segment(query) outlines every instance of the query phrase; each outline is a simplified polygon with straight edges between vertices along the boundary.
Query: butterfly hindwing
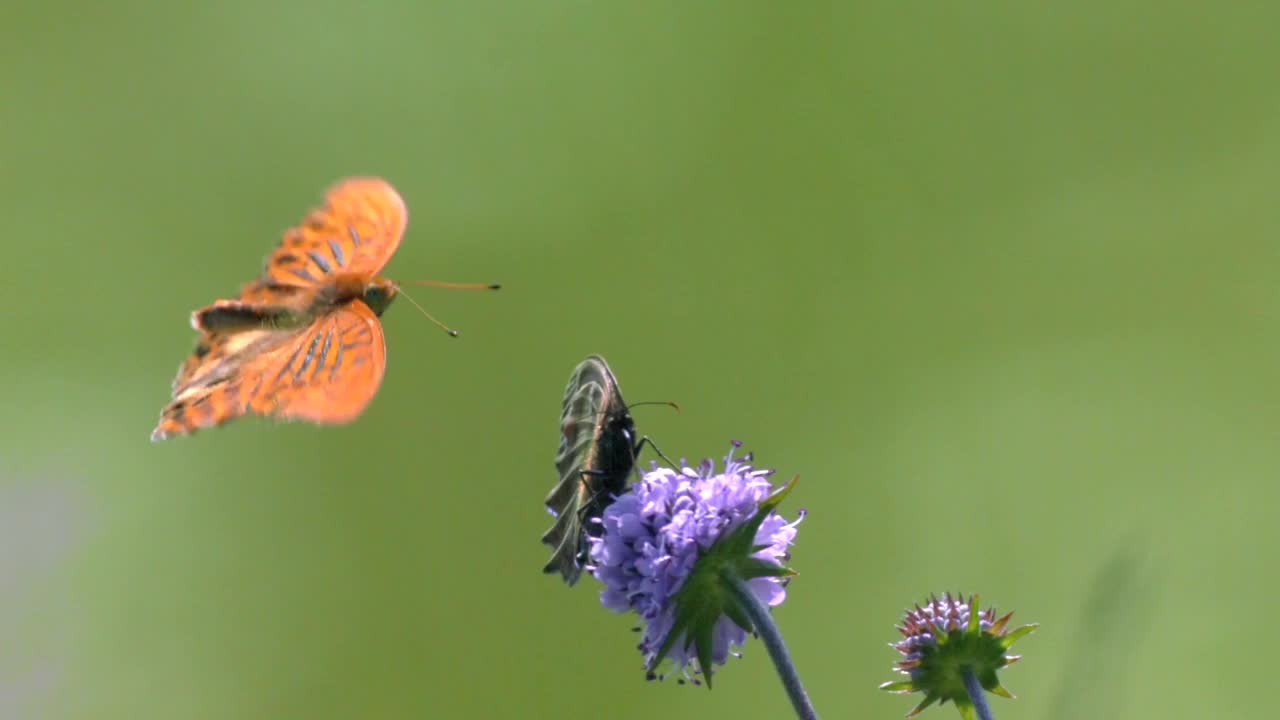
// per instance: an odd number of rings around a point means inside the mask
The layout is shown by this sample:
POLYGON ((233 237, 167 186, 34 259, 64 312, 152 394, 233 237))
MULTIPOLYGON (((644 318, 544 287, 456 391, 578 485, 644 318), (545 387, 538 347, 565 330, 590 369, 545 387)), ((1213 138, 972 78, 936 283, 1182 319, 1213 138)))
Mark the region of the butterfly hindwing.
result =
POLYGON ((337 424, 352 421, 361 413, 377 392, 385 372, 386 360, 385 339, 379 319, 372 309, 356 299, 325 315, 301 333, 288 351, 278 350, 272 360, 256 361, 247 368, 248 375, 256 374, 264 380, 257 397, 251 397, 249 405, 256 412, 281 418, 305 420, 316 423, 337 424))
POLYGON ((160 420, 150 437, 155 442, 176 435, 187 434, 201 428, 218 425, 248 412, 243 399, 244 387, 240 380, 246 359, 271 352, 290 341, 292 333, 262 329, 245 329, 237 332, 203 331, 193 351, 182 364, 172 386, 172 400, 162 409, 160 420))
POLYGON ((160 421, 152 435, 153 441, 220 424, 249 413, 330 424, 347 422, 357 417, 378 390, 385 368, 385 341, 379 320, 370 308, 361 301, 351 301, 301 328, 248 330, 232 333, 206 332, 180 371, 173 390, 173 399, 162 411, 160 421))
POLYGON ((553 555, 544 568, 547 573, 559 572, 568 584, 573 585, 580 576, 586 552, 585 533, 596 533, 593 520, 600 517, 615 496, 625 491, 627 480, 635 465, 635 427, 620 392, 616 378, 603 358, 592 355, 575 368, 566 387, 560 421, 561 437, 555 463, 560 479, 544 502, 557 521, 543 536, 542 542, 553 548, 553 555))

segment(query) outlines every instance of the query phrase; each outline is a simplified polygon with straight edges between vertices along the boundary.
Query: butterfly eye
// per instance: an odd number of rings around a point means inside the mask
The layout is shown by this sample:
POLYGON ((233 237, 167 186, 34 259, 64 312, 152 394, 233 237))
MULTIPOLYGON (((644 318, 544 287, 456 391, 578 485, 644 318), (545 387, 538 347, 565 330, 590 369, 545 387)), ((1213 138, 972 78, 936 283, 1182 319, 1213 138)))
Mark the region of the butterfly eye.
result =
POLYGON ((379 317, 391 302, 391 295, 384 287, 370 284, 366 287, 363 294, 362 299, 379 317))

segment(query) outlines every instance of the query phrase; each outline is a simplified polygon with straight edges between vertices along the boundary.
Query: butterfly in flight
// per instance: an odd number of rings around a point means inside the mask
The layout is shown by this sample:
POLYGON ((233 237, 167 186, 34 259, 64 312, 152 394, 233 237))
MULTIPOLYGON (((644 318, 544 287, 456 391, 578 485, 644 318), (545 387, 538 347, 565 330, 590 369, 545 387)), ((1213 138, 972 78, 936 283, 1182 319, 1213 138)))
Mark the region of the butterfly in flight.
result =
MULTIPOLYGON (((150 438, 155 441, 221 424, 242 415, 253 414, 331 424, 348 422, 359 416, 378 389, 385 371, 386 347, 379 317, 400 293, 399 284, 377 275, 397 249, 407 224, 407 209, 399 193, 387 182, 378 178, 349 178, 329 189, 324 207, 312 210, 299 225, 289 230, 269 256, 261 276, 243 286, 236 300, 220 300, 191 314, 191 325, 200 334, 194 350, 181 366, 172 385, 172 396, 150 438)), ((424 283, 457 287, 498 287, 435 283, 424 283)))
POLYGON ((555 524, 542 536, 542 542, 553 548, 553 554, 543 570, 547 574, 559 572, 571 587, 579 579, 587 552, 586 533, 599 533, 598 523, 594 522, 617 495, 625 491, 628 477, 635 467, 636 458, 644 444, 653 442, 646 437, 637 437, 634 421, 622 396, 615 376, 603 357, 591 355, 575 367, 566 386, 560 421, 561 436, 555 463, 560 479, 545 500, 546 507, 556 518, 555 524))

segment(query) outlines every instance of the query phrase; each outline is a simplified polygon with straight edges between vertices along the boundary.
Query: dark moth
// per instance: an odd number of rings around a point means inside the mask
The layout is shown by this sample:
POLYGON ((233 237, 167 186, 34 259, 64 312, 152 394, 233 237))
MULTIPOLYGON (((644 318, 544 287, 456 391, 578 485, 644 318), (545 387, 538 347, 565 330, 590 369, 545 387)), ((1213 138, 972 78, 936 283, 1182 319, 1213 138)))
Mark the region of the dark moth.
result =
POLYGON ((572 373, 565 391, 560 422, 561 435, 555 463, 560 479, 545 500, 546 507, 556 518, 556 522, 542 537, 542 542, 553 548, 553 554, 544 568, 545 573, 560 573, 567 584, 573 585, 580 576, 587 552, 586 535, 600 533, 598 523, 594 523, 618 494, 624 492, 643 439, 637 439, 634 422, 624 402, 615 376, 603 358, 593 354, 579 364, 572 373))

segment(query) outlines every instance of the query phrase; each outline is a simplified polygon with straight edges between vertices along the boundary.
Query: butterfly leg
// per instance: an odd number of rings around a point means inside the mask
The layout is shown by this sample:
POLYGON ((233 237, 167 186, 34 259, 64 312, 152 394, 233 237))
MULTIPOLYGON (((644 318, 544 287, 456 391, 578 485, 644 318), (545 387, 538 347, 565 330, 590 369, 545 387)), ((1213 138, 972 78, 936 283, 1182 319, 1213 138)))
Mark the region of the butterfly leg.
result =
MULTIPOLYGON (((634 456, 638 457, 639 454, 644 445, 648 444, 660 458, 668 464, 673 470, 679 470, 675 463, 668 458, 658 447, 650 437, 646 435, 641 438, 634 448, 634 456)), ((639 471, 637 466, 637 473, 639 471)))
MULTIPOLYGON (((601 487, 595 491, 591 497, 579 508, 579 520, 585 520, 587 516, 595 505, 596 501, 605 495, 610 492, 607 488, 601 487)), ((609 475, 603 471, 585 469, 579 472, 584 477, 603 477, 609 475)))
MULTIPOLYGON (((578 510, 579 525, 585 529, 598 530, 599 523, 593 523, 593 513, 598 507, 597 502, 602 498, 612 493, 608 488, 601 487, 594 492, 578 510)), ((607 473, 597 470, 581 470, 581 475, 585 477, 605 477, 607 473)), ((585 557, 585 543, 581 550, 585 557)))

